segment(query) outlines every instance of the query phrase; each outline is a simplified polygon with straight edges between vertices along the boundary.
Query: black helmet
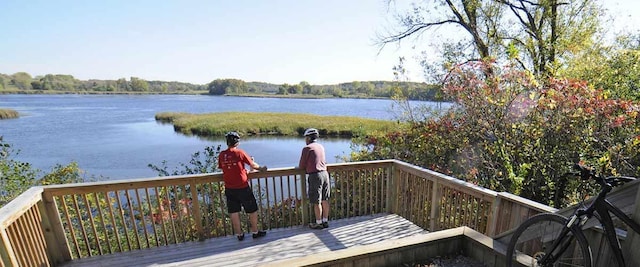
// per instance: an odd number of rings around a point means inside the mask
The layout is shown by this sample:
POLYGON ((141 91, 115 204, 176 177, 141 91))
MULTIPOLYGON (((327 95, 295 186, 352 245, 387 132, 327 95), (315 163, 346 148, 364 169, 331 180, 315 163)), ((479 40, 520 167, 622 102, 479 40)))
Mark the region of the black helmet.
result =
POLYGON ((240 139, 240 135, 236 132, 234 131, 230 131, 232 132, 228 132, 225 136, 227 144, 231 146, 236 144, 238 143, 240 139))

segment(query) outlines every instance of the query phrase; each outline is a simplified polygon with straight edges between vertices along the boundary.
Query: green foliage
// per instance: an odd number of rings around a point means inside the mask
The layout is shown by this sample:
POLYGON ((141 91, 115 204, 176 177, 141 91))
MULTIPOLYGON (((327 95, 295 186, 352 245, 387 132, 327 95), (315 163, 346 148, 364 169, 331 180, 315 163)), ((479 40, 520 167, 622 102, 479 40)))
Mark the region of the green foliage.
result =
POLYGON ((238 94, 247 93, 248 89, 247 85, 244 81, 237 79, 217 79, 208 84, 208 88, 209 94, 215 95, 234 94, 238 94))
POLYGON ((631 36, 620 36, 617 46, 596 46, 581 53, 572 60, 567 68, 561 73, 567 77, 584 80, 597 89, 603 89, 610 93, 613 98, 640 100, 640 46, 629 44, 629 40, 634 38, 631 36))
POLYGON ((10 82, 12 85, 19 89, 24 90, 32 89, 31 86, 31 82, 32 80, 31 75, 25 72, 20 72, 16 73, 11 76, 12 78, 10 82))
POLYGON ((455 101, 454 107, 440 117, 421 118, 411 121, 407 127, 382 134, 373 134, 356 141, 359 145, 353 155, 353 160, 362 160, 394 158, 428 168, 498 191, 508 191, 545 204, 561 207, 576 200, 578 180, 566 175, 573 163, 583 160, 609 173, 640 176, 638 148, 640 129, 637 119, 637 104, 629 101, 607 99, 605 91, 591 89, 586 83, 553 79, 542 86, 524 72, 498 68, 494 64, 464 64, 450 74, 445 83, 445 93, 455 101))
POLYGON ((305 129, 310 127, 309 122, 314 122, 313 126, 319 129, 321 136, 336 136, 351 137, 373 132, 390 130, 398 126, 396 122, 343 116, 323 116, 307 114, 272 113, 232 112, 224 112, 220 113, 199 114, 177 113, 160 113, 155 116, 156 120, 170 122, 174 125, 175 130, 185 134, 192 134, 205 137, 221 136, 230 131, 237 131, 243 134, 258 135, 262 134, 275 135, 302 136, 305 129))
POLYGON ((149 85, 146 81, 135 77, 131 77, 131 90, 134 91, 141 92, 145 92, 149 90, 149 85))
POLYGON ((14 159, 14 156, 18 155, 20 151, 14 151, 10 144, 4 142, 2 136, 0 136, 0 207, 3 206, 10 201, 29 188, 37 183, 37 179, 38 171, 33 169, 29 163, 21 162, 14 159))
POLYGON ((208 173, 212 173, 218 171, 218 156, 221 151, 221 144, 216 146, 206 146, 203 151, 199 151, 192 154, 191 159, 188 164, 182 163, 178 163, 178 166, 172 171, 168 170, 167 162, 163 161, 159 166, 152 164, 148 164, 148 167, 157 172, 159 176, 169 176, 193 174, 208 173))

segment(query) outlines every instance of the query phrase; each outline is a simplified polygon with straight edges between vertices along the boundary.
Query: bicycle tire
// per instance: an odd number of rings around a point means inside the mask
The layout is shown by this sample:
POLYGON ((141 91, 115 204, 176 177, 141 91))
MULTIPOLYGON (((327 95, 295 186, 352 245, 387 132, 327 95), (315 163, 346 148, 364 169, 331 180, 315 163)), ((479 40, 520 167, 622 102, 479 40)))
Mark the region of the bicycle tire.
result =
POLYGON ((592 267, 592 256, 590 247, 582 231, 574 227, 568 229, 570 230, 563 238, 566 240, 561 243, 568 246, 561 255, 557 256, 555 262, 548 264, 539 264, 538 260, 549 252, 547 246, 551 245, 558 237, 561 231, 567 224, 568 218, 557 214, 546 213, 533 216, 521 224, 513 234, 508 246, 505 259, 507 267, 518 266, 522 264, 516 264, 515 255, 519 257, 520 263, 529 262, 529 266, 577 266, 592 267))

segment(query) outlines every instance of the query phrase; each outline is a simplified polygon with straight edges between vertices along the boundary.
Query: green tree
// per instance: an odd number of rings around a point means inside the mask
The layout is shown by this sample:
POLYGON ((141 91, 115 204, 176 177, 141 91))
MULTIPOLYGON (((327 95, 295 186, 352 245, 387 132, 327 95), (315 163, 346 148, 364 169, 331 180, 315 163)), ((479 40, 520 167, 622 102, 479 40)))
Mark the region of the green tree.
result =
POLYGON ((208 88, 209 94, 215 95, 232 94, 242 94, 248 92, 248 88, 247 84, 243 80, 235 79, 217 79, 208 84, 208 88))
POLYGON ((131 77, 130 82, 131 80, 131 89, 132 91, 141 92, 145 92, 149 91, 149 86, 148 82, 142 79, 140 79, 136 77, 131 77))
POLYGON ((587 81, 596 88, 601 88, 608 91, 612 97, 616 98, 640 100, 640 45, 638 45, 639 36, 628 35, 618 36, 616 44, 609 46, 598 45, 583 51, 570 61, 567 67, 562 71, 562 75, 571 78, 587 81))
MULTIPOLYGON (((380 37, 379 42, 382 46, 427 33, 431 34, 442 26, 457 27, 467 34, 464 39, 440 43, 443 52, 441 65, 447 70, 457 63, 483 59, 514 60, 522 68, 530 71, 538 77, 553 77, 562 64, 576 52, 592 44, 592 38, 599 30, 599 17, 602 11, 593 0, 571 0, 567 1, 549 0, 530 1, 526 0, 493 0, 489 1, 471 0, 436 0, 434 4, 425 2, 415 3, 412 10, 398 16, 400 28, 380 37)), ((426 61, 422 61, 427 69, 436 70, 439 68, 426 61)))
POLYGON ((32 79, 31 75, 25 72, 19 72, 12 75, 11 84, 21 90, 27 90, 32 89, 31 85, 32 79))

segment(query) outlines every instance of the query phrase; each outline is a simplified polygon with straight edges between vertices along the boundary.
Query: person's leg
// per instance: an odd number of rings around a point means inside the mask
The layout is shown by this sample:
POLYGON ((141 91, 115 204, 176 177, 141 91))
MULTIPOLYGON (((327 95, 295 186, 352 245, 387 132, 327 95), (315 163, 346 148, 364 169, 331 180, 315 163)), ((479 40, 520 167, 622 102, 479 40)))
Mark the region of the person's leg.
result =
POLYGON ((258 217, 257 212, 252 212, 254 213, 249 213, 250 224, 251 231, 252 233, 256 233, 258 230, 258 226, 257 228, 258 222, 258 217))
POLYGON ((309 204, 313 207, 314 211, 315 219, 315 223, 308 224, 311 229, 322 229, 322 208, 321 201, 322 185, 317 173, 313 174, 309 174, 308 179, 308 188, 309 204))
POLYGON ((321 206, 321 214, 323 222, 324 222, 328 221, 330 205, 329 207, 329 201, 327 200, 323 200, 321 206))
POLYGON ((250 229, 252 233, 252 238, 257 238, 262 237, 266 235, 266 231, 260 231, 258 227, 258 207, 257 202, 253 193, 252 189, 250 187, 244 192, 243 199, 243 205, 246 213, 248 213, 250 221, 250 229))
POLYGON ((241 204, 238 200, 237 195, 238 194, 237 190, 230 189, 226 189, 225 192, 227 203, 227 210, 231 219, 232 225, 233 230, 237 237, 240 241, 244 239, 244 233, 242 232, 239 213, 241 210, 241 204))
POLYGON ((232 226, 235 234, 238 235, 238 236, 243 234, 241 227, 239 212, 233 212, 235 213, 231 213, 230 216, 232 222, 232 226))
POLYGON ((314 204, 314 211, 316 220, 317 221, 315 222, 319 224, 323 222, 322 221, 321 219, 323 214, 323 209, 324 203, 320 204, 314 204))

